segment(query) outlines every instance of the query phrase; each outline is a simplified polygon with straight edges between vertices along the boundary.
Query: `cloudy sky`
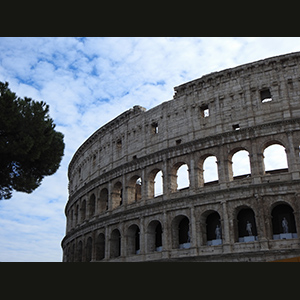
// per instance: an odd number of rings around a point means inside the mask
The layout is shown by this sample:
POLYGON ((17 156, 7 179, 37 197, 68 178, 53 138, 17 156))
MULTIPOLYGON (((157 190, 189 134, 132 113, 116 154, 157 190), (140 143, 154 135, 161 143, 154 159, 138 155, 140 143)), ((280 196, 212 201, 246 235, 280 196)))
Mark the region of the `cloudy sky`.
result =
POLYGON ((300 37, 294 37, 211 37, 169 37, 146 38, 130 37, 91 37, 85 38, 65 37, 6 38, 1 37, 0 42, 0 82, 8 81, 10 89, 22 97, 26 96, 38 101, 42 100, 50 104, 50 114, 56 125, 56 129, 65 135, 65 154, 60 168, 55 175, 45 178, 41 186, 30 195, 14 192, 12 199, 0 201, 0 261, 62 261, 61 241, 65 233, 65 223, 64 208, 68 198, 67 167, 75 151, 95 130, 124 111, 136 105, 141 105, 149 109, 173 97, 173 87, 202 76, 206 74, 268 57, 296 51, 300 51, 300 37))

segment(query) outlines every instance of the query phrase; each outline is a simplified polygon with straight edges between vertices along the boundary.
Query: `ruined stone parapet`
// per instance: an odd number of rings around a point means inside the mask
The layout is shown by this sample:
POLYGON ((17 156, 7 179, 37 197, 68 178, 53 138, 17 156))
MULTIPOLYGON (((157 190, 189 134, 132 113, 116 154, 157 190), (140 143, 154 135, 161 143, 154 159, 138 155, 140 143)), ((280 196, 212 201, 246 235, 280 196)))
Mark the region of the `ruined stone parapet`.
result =
POLYGON ((148 110, 139 106, 133 107, 99 129, 77 150, 70 163, 68 172, 69 182, 69 199, 65 210, 67 218, 66 235, 62 242, 64 261, 160 261, 169 260, 220 261, 263 261, 300 255, 299 238, 300 225, 299 214, 300 208, 299 199, 300 169, 299 149, 300 143, 300 52, 270 58, 210 74, 176 87, 173 99, 148 110), (264 149, 273 144, 281 145, 286 149, 287 168, 269 172, 264 165, 264 149), (241 176, 234 176, 232 160, 233 155, 242 149, 249 153, 250 172, 241 176), (205 181, 203 165, 206 159, 212 156, 216 158, 218 179, 210 182, 205 181), (178 188, 177 171, 183 164, 188 166, 189 186, 182 189, 178 188), (279 223, 284 215, 288 215, 291 235, 282 235, 279 223), (155 194, 155 179, 160 170, 163 175, 162 195, 155 194), (243 232, 248 220, 252 223, 253 237, 243 232), (221 238, 217 240, 215 230, 217 224, 221 230, 221 238))

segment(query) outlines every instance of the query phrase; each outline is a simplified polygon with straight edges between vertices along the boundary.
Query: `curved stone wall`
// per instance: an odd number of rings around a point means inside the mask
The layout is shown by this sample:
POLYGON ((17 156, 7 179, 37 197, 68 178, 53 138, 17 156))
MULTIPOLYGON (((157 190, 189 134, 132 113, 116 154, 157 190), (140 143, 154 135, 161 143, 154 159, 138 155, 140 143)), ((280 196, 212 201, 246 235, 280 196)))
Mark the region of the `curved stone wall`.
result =
POLYGON ((300 206, 299 199, 300 169, 299 149, 300 143, 300 52, 266 59, 210 74, 174 88, 175 92, 173 99, 149 110, 136 105, 96 131, 76 152, 69 165, 69 198, 65 211, 67 218, 66 235, 62 242, 64 261, 162 261, 166 260, 209 261, 267 261, 300 255, 299 239, 300 225, 300 206), (265 169, 264 150, 274 144, 285 147, 287 167, 271 171, 265 169), (234 176, 233 155, 241 150, 248 151, 250 173, 234 176), (205 180, 204 163, 208 157, 216 157, 217 179, 209 182, 205 180), (185 164, 188 169, 188 187, 178 188, 178 169, 185 164), (163 185, 161 195, 156 195, 155 184, 158 172, 162 171, 163 185), (284 228, 284 217, 288 225, 284 228))

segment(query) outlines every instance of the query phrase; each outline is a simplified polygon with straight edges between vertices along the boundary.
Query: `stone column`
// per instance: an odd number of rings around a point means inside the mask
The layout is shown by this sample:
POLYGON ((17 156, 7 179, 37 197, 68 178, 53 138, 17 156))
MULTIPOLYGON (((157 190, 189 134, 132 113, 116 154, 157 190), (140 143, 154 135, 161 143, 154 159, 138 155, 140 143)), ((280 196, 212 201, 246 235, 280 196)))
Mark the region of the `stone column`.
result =
POLYGON ((196 179, 195 168, 195 164, 193 156, 191 154, 191 158, 190 158, 188 171, 189 175, 190 187, 189 185, 190 189, 191 189, 195 190, 197 186, 196 179))
POLYGON ((265 235, 267 240, 272 239, 273 239, 273 234, 272 227, 273 229, 272 222, 272 218, 271 211, 269 211, 270 206, 271 206, 269 201, 267 201, 262 197, 261 196, 261 201, 266 202, 266 205, 262 205, 262 212, 264 215, 264 221, 265 235))
POLYGON ((122 189, 121 193, 122 197, 121 200, 122 198, 122 205, 126 207, 128 203, 128 194, 126 188, 127 188, 126 183, 126 179, 124 174, 123 173, 121 180, 122 185, 122 189))
POLYGON ((97 234, 96 236, 96 231, 93 231, 92 234, 92 251, 91 258, 91 262, 96 261, 96 240, 97 234))
POLYGON ((294 212, 295 223, 298 237, 300 240, 300 203, 299 201, 300 197, 300 193, 296 193, 294 197, 294 209, 295 207, 293 214, 294 212))
POLYGON ((225 200, 221 202, 223 213, 222 222, 223 220, 222 228, 223 250, 225 252, 231 252, 231 243, 232 243, 231 239, 229 221, 227 208, 227 204, 225 200))
POLYGON ((267 250, 269 249, 268 240, 268 235, 266 226, 267 220, 265 214, 266 209, 263 202, 263 198, 257 194, 253 195, 256 199, 256 210, 255 221, 256 219, 258 237, 260 244, 261 249, 263 250, 267 250))
POLYGON ((292 174, 292 179, 299 179, 300 177, 299 171, 300 167, 299 162, 299 145, 296 145, 295 147, 293 136, 293 132, 289 131, 290 132, 287 132, 288 143, 288 147, 286 150, 289 173, 290 171, 292 174))
POLYGON ((250 144, 251 144, 250 162, 251 170, 251 177, 253 178, 253 182, 254 184, 258 184, 261 183, 261 176, 263 176, 265 172, 264 163, 264 157, 261 149, 258 149, 257 144, 255 139, 252 139, 250 144))
MULTIPOLYGON (((131 204, 135 202, 135 189, 136 189, 134 185, 134 187, 130 186, 126 186, 125 189, 126 190, 125 195, 127 196, 123 197, 126 199, 125 205, 131 204)), ((124 189, 123 190, 124 192, 124 189)))
POLYGON ((168 176, 169 172, 169 168, 168 164, 167 159, 164 159, 163 163, 163 167, 162 171, 163 175, 162 174, 163 180, 163 194, 169 195, 170 194, 169 187, 170 177, 168 176))
POLYGON ((163 215, 163 219, 162 230, 163 228, 162 237, 162 238, 163 257, 168 259, 169 255, 169 252, 172 248, 171 230, 170 226, 171 226, 168 221, 168 217, 166 212, 164 212, 163 215))
POLYGON ((178 184, 177 183, 177 177, 179 176, 169 173, 168 175, 169 183, 169 187, 168 192, 171 193, 172 193, 177 191, 178 184))
POLYGON ((110 258, 110 248, 111 242, 109 233, 109 229, 106 225, 105 230, 105 247, 104 251, 105 251, 104 259, 106 260, 110 258))
POLYGON ((144 205, 147 198, 147 194, 148 188, 146 180, 146 172, 144 168, 142 170, 141 180, 142 178, 141 193, 141 199, 142 205, 144 205))
POLYGON ((100 214, 99 204, 101 203, 99 203, 100 193, 100 189, 98 186, 95 190, 95 203, 94 214, 95 216, 100 214))
POLYGON ((196 181, 197 188, 203 187, 204 185, 204 177, 203 162, 201 167, 197 166, 195 167, 196 181))
POLYGON ((197 247, 197 232, 196 223, 194 207, 192 206, 190 210, 190 216, 191 232, 192 232, 191 239, 191 247, 197 247))
POLYGON ((143 185, 144 185, 145 194, 145 198, 146 200, 149 199, 151 199, 156 196, 155 195, 154 189, 155 181, 151 179, 148 178, 148 179, 144 181, 143 185))
POLYGON ((232 161, 228 159, 228 155, 226 147, 223 146, 221 150, 219 155, 220 155, 217 162, 218 168, 219 182, 222 188, 226 188, 224 186, 225 183, 227 183, 232 180, 233 177, 231 165, 232 165, 232 161))
POLYGON ((108 211, 112 210, 113 205, 112 204, 113 200, 112 189, 112 185, 111 181, 109 181, 108 186, 108 211))
POLYGON ((296 225, 296 229, 298 237, 299 239, 300 237, 300 211, 298 210, 293 212, 294 214, 295 221, 296 225))
POLYGON ((120 231, 121 237, 121 242, 120 240, 121 247, 121 251, 120 256, 123 257, 127 256, 127 230, 126 230, 124 222, 121 225, 120 231))
POLYGON ((146 252, 146 242, 145 244, 146 236, 146 232, 144 224, 144 218, 140 218, 140 252, 143 256, 146 252))

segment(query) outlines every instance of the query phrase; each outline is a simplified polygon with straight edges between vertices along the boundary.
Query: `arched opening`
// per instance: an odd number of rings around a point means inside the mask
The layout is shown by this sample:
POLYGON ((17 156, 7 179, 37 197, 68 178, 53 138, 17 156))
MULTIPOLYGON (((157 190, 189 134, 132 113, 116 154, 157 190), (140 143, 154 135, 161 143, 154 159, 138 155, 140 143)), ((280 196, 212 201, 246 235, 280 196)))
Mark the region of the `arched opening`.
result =
POLYGON ((133 176, 130 180, 127 188, 128 196, 128 204, 130 204, 141 200, 142 196, 141 195, 142 181, 141 177, 137 176, 133 176))
POLYGON ((179 248, 190 248, 190 241, 189 224, 189 219, 186 217, 184 217, 179 223, 178 229, 179 241, 179 248))
POLYGON ((203 167, 203 180, 204 184, 209 184, 218 183, 219 178, 218 174, 217 157, 215 156, 209 156, 204 160, 203 167))
POLYGON ((263 153, 265 173, 270 174, 274 174, 284 172, 288 172, 288 168, 287 157, 285 147, 279 144, 272 144, 265 148, 265 149, 263 153))
POLYGON ((160 171, 156 173, 154 180, 154 197, 155 197, 159 196, 163 194, 163 173, 160 169, 160 171))
POLYGON ((158 251, 162 251, 162 227, 160 222, 156 225, 155 230, 155 250, 158 251))
POLYGON ((100 233, 97 238, 96 241, 96 259, 97 261, 101 260, 105 258, 105 235, 102 233, 100 233))
POLYGON ((209 214, 206 219, 206 229, 207 245, 218 245, 222 244, 222 232, 221 225, 220 216, 218 212, 213 212, 209 214))
POLYGON ((292 207, 290 205, 286 204, 279 204, 274 207, 272 211, 272 219, 273 235, 273 239, 286 239, 297 238, 297 233, 295 219, 292 207))
POLYGON ((92 259, 92 249, 93 245, 91 244, 93 244, 92 239, 90 236, 87 240, 85 252, 86 252, 86 262, 90 262, 92 259))
POLYGON ((252 242, 257 240, 257 230, 256 226, 255 215, 252 209, 250 208, 242 208, 239 212, 237 216, 238 237, 238 242, 252 242))
POLYGON ((249 152, 245 150, 240 150, 236 152, 235 152, 232 157, 232 170, 233 178, 234 180, 239 179, 246 178, 251 176, 251 168, 250 163, 249 152))
POLYGON ((151 221, 148 227, 147 238, 147 247, 149 252, 151 252, 158 251, 158 252, 162 251, 162 227, 160 222, 156 220, 152 221, 151 221))
POLYGON ((81 213, 81 222, 83 222, 86 218, 86 200, 83 200, 81 204, 80 215, 81 213))
POLYGON ((95 212, 95 196, 93 193, 90 197, 89 202, 89 217, 90 217, 94 216, 95 212))
POLYGON ((107 210, 108 210, 108 190, 107 188, 103 188, 100 193, 100 196, 98 202, 98 207, 99 213, 101 213, 107 210))
POLYGON ((179 215, 173 219, 172 226, 172 232, 173 248, 177 248, 184 249, 190 248, 191 244, 189 243, 191 242, 190 235, 190 231, 189 220, 186 216, 182 215, 179 215))
POLYGON ((123 204, 123 192, 122 183, 118 181, 114 186, 112 192, 112 209, 114 209, 118 207, 123 204))
POLYGON ((129 255, 132 254, 139 254, 140 252, 140 230, 138 226, 134 224, 135 225, 131 225, 128 229, 127 242, 127 250, 129 255))
POLYGON ((111 234, 110 252, 110 257, 113 258, 119 257, 121 254, 121 235, 118 229, 114 229, 111 234))
POLYGON ((136 180, 135 185, 135 201, 140 201, 142 198, 142 191, 141 193, 142 187, 142 179, 140 177, 136 180))
POLYGON ((188 188, 190 184, 189 177, 188 165, 186 164, 182 164, 177 170, 177 190, 184 189, 184 188, 188 188))
POLYGON ((148 177, 148 198, 153 198, 159 196, 163 194, 163 173, 162 171, 158 169, 155 169, 151 171, 148 177))

